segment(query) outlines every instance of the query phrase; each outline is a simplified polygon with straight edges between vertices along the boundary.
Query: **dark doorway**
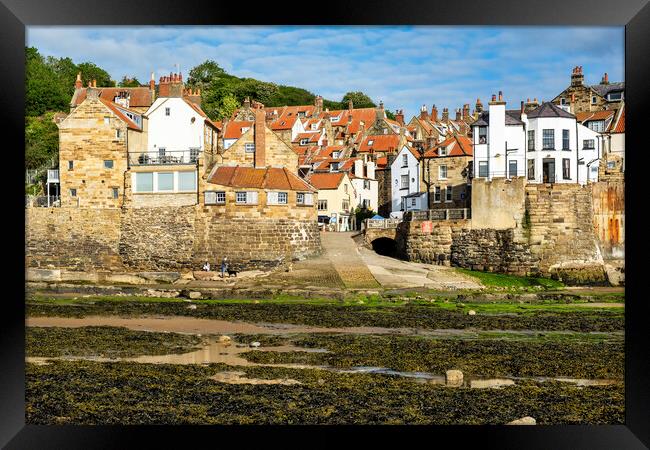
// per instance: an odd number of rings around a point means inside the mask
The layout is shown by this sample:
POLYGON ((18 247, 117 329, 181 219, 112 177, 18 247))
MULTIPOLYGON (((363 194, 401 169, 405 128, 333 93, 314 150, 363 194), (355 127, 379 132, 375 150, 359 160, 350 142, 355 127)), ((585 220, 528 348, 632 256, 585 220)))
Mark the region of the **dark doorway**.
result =
POLYGON ((372 241, 372 247, 375 252, 380 255, 392 257, 397 257, 397 245, 394 239, 386 238, 379 238, 372 241))
POLYGON ((543 183, 555 183, 555 159, 543 159, 543 183))

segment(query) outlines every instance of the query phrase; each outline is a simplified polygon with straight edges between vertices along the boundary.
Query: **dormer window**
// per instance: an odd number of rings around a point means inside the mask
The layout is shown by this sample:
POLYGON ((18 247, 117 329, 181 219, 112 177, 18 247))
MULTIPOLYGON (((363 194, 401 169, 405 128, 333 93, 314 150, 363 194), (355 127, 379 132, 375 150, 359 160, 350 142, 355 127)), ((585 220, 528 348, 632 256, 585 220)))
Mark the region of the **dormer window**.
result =
POLYGON ((608 96, 608 100, 611 101, 621 100, 622 98, 622 92, 618 92, 614 93, 609 93, 608 96))
POLYGON ((312 124, 311 127, 312 130, 317 130, 317 124, 312 124))
POLYGON ((331 163, 330 166, 330 170, 331 172, 338 171, 339 169, 339 163, 337 162, 335 163, 331 163))
POLYGON ((560 104, 562 105, 566 105, 566 100, 563 96, 560 100, 560 104))
POLYGON ((332 152, 332 158, 337 159, 339 158, 340 152, 336 151, 334 152, 332 152))
POLYGON ((303 111, 299 112, 298 113, 298 117, 303 118, 305 117, 305 112, 303 111))
POLYGON ((300 140, 300 145, 303 146, 308 145, 308 143, 309 139, 305 138, 304 138, 300 140))
POLYGON ((367 144, 368 146, 372 146, 374 142, 374 140, 369 140, 367 144))
POLYGON ((447 154, 447 148, 445 147, 440 147, 439 152, 439 156, 446 156, 447 154))

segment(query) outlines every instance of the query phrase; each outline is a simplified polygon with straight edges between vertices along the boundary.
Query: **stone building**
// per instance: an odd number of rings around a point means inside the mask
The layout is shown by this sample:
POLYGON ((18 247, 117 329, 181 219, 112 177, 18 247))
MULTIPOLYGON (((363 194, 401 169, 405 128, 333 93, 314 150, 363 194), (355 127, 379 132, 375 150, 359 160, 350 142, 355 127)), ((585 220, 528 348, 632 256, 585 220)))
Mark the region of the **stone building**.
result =
POLYGON ((426 204, 424 209, 432 209, 471 208, 471 174, 473 162, 472 143, 470 138, 460 135, 452 135, 441 143, 436 145, 425 152, 420 161, 422 174, 421 179, 421 190, 427 192, 426 204))
POLYGON ((148 86, 132 87, 97 87, 94 79, 92 83, 88 88, 83 88, 81 80, 81 73, 78 73, 75 85, 75 91, 70 103, 70 110, 71 112, 85 100, 89 89, 96 89, 98 92, 98 97, 105 101, 112 102, 139 113, 143 113, 148 109, 155 99, 155 84, 152 72, 152 77, 148 86))
POLYGON ((129 108, 104 99, 100 95, 104 90, 90 86, 83 91, 83 100, 73 108, 68 116, 58 124, 59 130, 59 173, 61 188, 61 206, 102 207, 117 208, 123 206, 125 191, 125 174, 128 169, 128 154, 131 149, 144 150, 146 143, 145 128, 142 114, 129 108))
POLYGON ((569 111, 573 114, 598 111, 619 109, 624 99, 624 92, 625 86, 624 82, 610 82, 607 73, 604 74, 599 84, 593 85, 588 85, 584 83, 584 75, 582 66, 575 66, 572 71, 570 85, 550 101, 555 104, 569 107, 569 111))

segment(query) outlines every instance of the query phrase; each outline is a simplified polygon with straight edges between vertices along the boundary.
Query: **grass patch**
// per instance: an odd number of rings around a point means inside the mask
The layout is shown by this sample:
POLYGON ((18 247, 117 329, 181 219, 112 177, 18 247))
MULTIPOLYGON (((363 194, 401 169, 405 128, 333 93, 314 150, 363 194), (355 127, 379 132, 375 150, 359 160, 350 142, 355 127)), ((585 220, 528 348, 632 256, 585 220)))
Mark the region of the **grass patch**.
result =
POLYGON ((563 283, 559 281, 547 278, 537 277, 524 277, 512 275, 496 273, 475 271, 461 268, 456 268, 460 273, 471 276, 478 279, 482 284, 488 287, 515 288, 535 288, 547 290, 552 289, 560 289, 564 287, 563 283))
POLYGON ((176 353, 183 353, 198 349, 202 339, 198 336, 173 333, 166 333, 135 331, 120 327, 101 327, 62 328, 58 327, 26 327, 26 356, 44 356, 48 357, 71 356, 95 356, 112 358, 137 356, 142 355, 160 355, 176 353))
POLYGON ((268 385, 234 385, 217 382, 209 378, 212 374, 233 368, 222 364, 183 366, 124 363, 102 363, 83 361, 56 361, 49 366, 26 365, 26 422, 30 424, 78 424, 89 425, 112 424, 437 424, 503 424, 524 416, 533 416, 540 425, 567 424, 622 424, 624 420, 624 389, 622 385, 579 388, 566 383, 524 383, 499 389, 447 388, 388 376, 365 374, 335 374, 324 371, 258 367, 240 368, 251 378, 291 378, 301 381, 301 385, 288 386, 268 385))

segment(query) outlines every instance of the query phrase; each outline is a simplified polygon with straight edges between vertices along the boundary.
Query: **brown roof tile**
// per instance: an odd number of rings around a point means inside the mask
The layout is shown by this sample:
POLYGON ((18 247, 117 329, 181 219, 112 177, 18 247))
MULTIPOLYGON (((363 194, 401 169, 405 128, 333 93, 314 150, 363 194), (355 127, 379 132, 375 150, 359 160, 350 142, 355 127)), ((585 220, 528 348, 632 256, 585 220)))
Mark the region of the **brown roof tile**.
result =
POLYGON ((239 166, 219 166, 210 175, 208 182, 217 185, 238 188, 273 189, 282 190, 315 191, 315 189, 296 175, 284 168, 275 168, 271 167, 263 168, 259 168, 239 166))

